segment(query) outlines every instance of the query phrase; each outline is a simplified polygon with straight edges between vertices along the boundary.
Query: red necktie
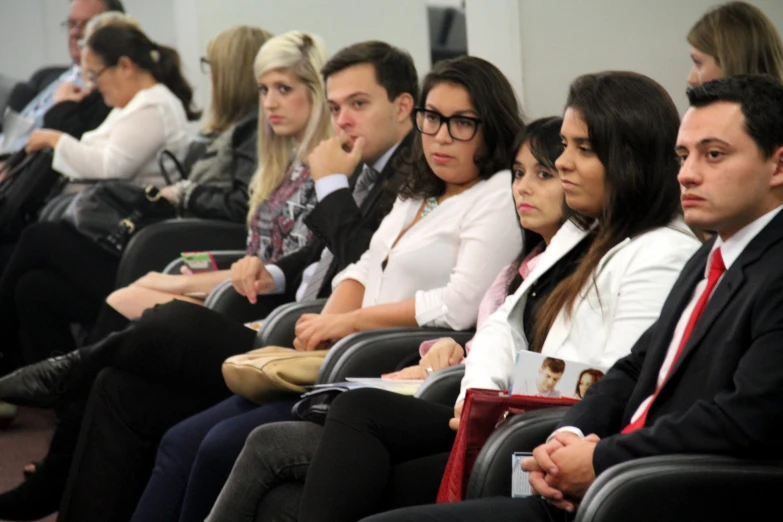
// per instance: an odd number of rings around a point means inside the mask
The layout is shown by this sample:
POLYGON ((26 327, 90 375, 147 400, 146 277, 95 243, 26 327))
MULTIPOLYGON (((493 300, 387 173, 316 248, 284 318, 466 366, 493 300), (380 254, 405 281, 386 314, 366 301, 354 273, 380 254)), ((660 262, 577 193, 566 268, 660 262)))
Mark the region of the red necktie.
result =
POLYGON ((690 317, 677 350, 665 377, 642 413, 635 421, 629 424, 623 429, 621 433, 626 434, 644 426, 651 406, 666 381, 669 377, 688 340, 697 321, 701 315, 715 287, 726 269, 719 247, 713 253, 711 265, 709 270, 707 286, 696 304, 690 317))

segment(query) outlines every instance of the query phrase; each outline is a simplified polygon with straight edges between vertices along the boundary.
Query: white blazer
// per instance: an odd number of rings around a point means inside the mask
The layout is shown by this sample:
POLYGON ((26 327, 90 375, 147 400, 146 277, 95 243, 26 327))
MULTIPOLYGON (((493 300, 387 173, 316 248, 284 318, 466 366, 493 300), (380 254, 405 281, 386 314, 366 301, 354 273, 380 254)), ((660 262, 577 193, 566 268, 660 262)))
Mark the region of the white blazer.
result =
MULTIPOLYGON (((563 311, 558 314, 543 344, 542 354, 595 366, 609 367, 618 359, 628 354, 637 340, 658 317, 664 302, 685 263, 701 245, 682 220, 677 219, 670 226, 651 230, 632 239, 628 237, 609 251, 600 261, 595 274, 580 293, 570 316, 563 311)), ((502 306, 485 321, 474 337, 470 354, 465 360, 465 372, 458 401, 463 399, 468 388, 509 390, 517 353, 528 348, 528 341, 522 329, 523 312, 530 286, 585 237, 587 233, 568 221, 555 235, 536 266, 514 294, 508 297, 502 306)))
POLYGON ((346 279, 354 279, 365 287, 362 307, 402 301, 415 297, 416 322, 422 326, 435 326, 463 330, 475 326, 481 300, 500 270, 514 259, 521 250, 522 239, 511 192, 510 171, 499 172, 459 194, 446 200, 413 226, 400 238, 400 234, 414 220, 423 200, 418 198, 405 200, 398 199, 373 236, 369 248, 357 262, 347 267, 333 279, 333 289, 346 279))

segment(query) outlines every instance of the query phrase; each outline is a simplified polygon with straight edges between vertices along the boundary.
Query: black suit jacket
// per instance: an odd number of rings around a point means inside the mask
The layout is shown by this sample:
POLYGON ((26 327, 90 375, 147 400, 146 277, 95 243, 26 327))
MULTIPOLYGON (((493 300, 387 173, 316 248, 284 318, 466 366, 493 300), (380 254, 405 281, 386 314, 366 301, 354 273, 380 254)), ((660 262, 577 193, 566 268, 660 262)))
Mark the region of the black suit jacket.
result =
POLYGON ((9 95, 7 106, 20 113, 36 96, 68 69, 66 66, 56 66, 43 68, 35 72, 28 81, 16 84, 9 95))
MULTIPOLYGON (((396 197, 401 168, 402 158, 407 157, 413 137, 412 131, 402 141, 382 171, 381 176, 363 202, 360 209, 354 202, 351 188, 337 190, 319 202, 304 221, 316 237, 300 250, 281 259, 275 264, 284 272, 286 280, 286 293, 291 301, 301 281, 304 269, 311 264, 318 261, 324 248, 328 246, 334 255, 334 259, 319 291, 318 297, 328 297, 331 293, 331 279, 340 271, 350 264, 357 261, 368 248, 371 238, 385 215, 389 212, 396 197)), ((350 183, 351 187, 355 183, 357 174, 355 172, 350 183)))
POLYGON ((658 375, 683 310, 692 299, 695 286, 704 278, 706 262, 714 240, 704 245, 686 265, 663 306, 659 319, 637 342, 628 356, 618 361, 599 382, 590 387, 585 397, 566 414, 560 426, 576 426, 586 434, 595 433, 603 438, 595 448, 593 462, 596 475, 614 464, 642 457, 683 453, 706 453, 748 458, 783 458, 780 438, 783 431, 783 212, 780 212, 746 247, 740 256, 727 270, 706 306, 671 373, 649 411, 645 427, 624 435, 619 433, 645 398, 654 393, 658 375))

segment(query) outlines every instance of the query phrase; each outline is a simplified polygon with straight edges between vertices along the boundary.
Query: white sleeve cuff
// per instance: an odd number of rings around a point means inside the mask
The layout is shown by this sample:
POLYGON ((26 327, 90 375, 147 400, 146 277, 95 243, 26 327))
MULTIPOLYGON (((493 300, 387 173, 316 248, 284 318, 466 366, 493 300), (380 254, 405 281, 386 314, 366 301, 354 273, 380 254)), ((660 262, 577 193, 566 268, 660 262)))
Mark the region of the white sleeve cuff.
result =
POLYGON ((546 440, 548 443, 557 433, 562 432, 568 432, 573 433, 577 435, 581 438, 585 437, 582 431, 578 428, 571 426, 565 426, 556 430, 551 434, 549 436, 546 440))
POLYGON ((53 154, 52 169, 69 178, 74 179, 79 179, 80 175, 71 165, 67 158, 68 154, 68 150, 76 144, 78 147, 78 140, 67 134, 63 134, 58 141, 57 145, 53 150, 53 154))
POLYGON ((326 198, 330 194, 338 190, 349 187, 349 184, 347 176, 343 174, 331 174, 320 179, 315 182, 316 197, 319 202, 326 198))
POLYGON ((266 294, 271 295, 281 294, 285 292, 286 286, 286 280, 285 275, 281 269, 277 266, 273 264, 268 264, 266 268, 270 274, 274 282, 274 290, 266 294))

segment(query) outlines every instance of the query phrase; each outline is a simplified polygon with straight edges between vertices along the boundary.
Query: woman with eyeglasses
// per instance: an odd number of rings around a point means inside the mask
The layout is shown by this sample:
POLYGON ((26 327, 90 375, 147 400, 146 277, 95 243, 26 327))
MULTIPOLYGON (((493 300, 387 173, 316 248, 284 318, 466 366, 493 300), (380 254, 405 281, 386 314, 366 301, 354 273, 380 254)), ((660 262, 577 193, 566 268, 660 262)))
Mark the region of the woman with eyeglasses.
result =
MULTIPOLYGON (((668 93, 652 79, 633 73, 611 72, 581 76, 571 84, 560 133, 564 149, 555 162, 569 208, 589 220, 572 219, 560 228, 523 284, 477 331, 465 363, 465 374, 455 408, 380 390, 361 389, 340 394, 332 404, 305 482, 299 522, 351 522, 393 508, 434 502, 459 423, 466 391, 471 388, 511 390, 517 352, 528 349, 549 356, 605 368, 626 354, 655 320, 682 267, 701 244, 682 221, 677 176, 679 166, 673 151, 679 126, 679 115, 668 93), (563 272, 564 264, 581 250, 578 263, 563 272)), ((475 520, 496 518, 492 511, 475 520)), ((403 514, 389 520, 407 520, 403 514)))

